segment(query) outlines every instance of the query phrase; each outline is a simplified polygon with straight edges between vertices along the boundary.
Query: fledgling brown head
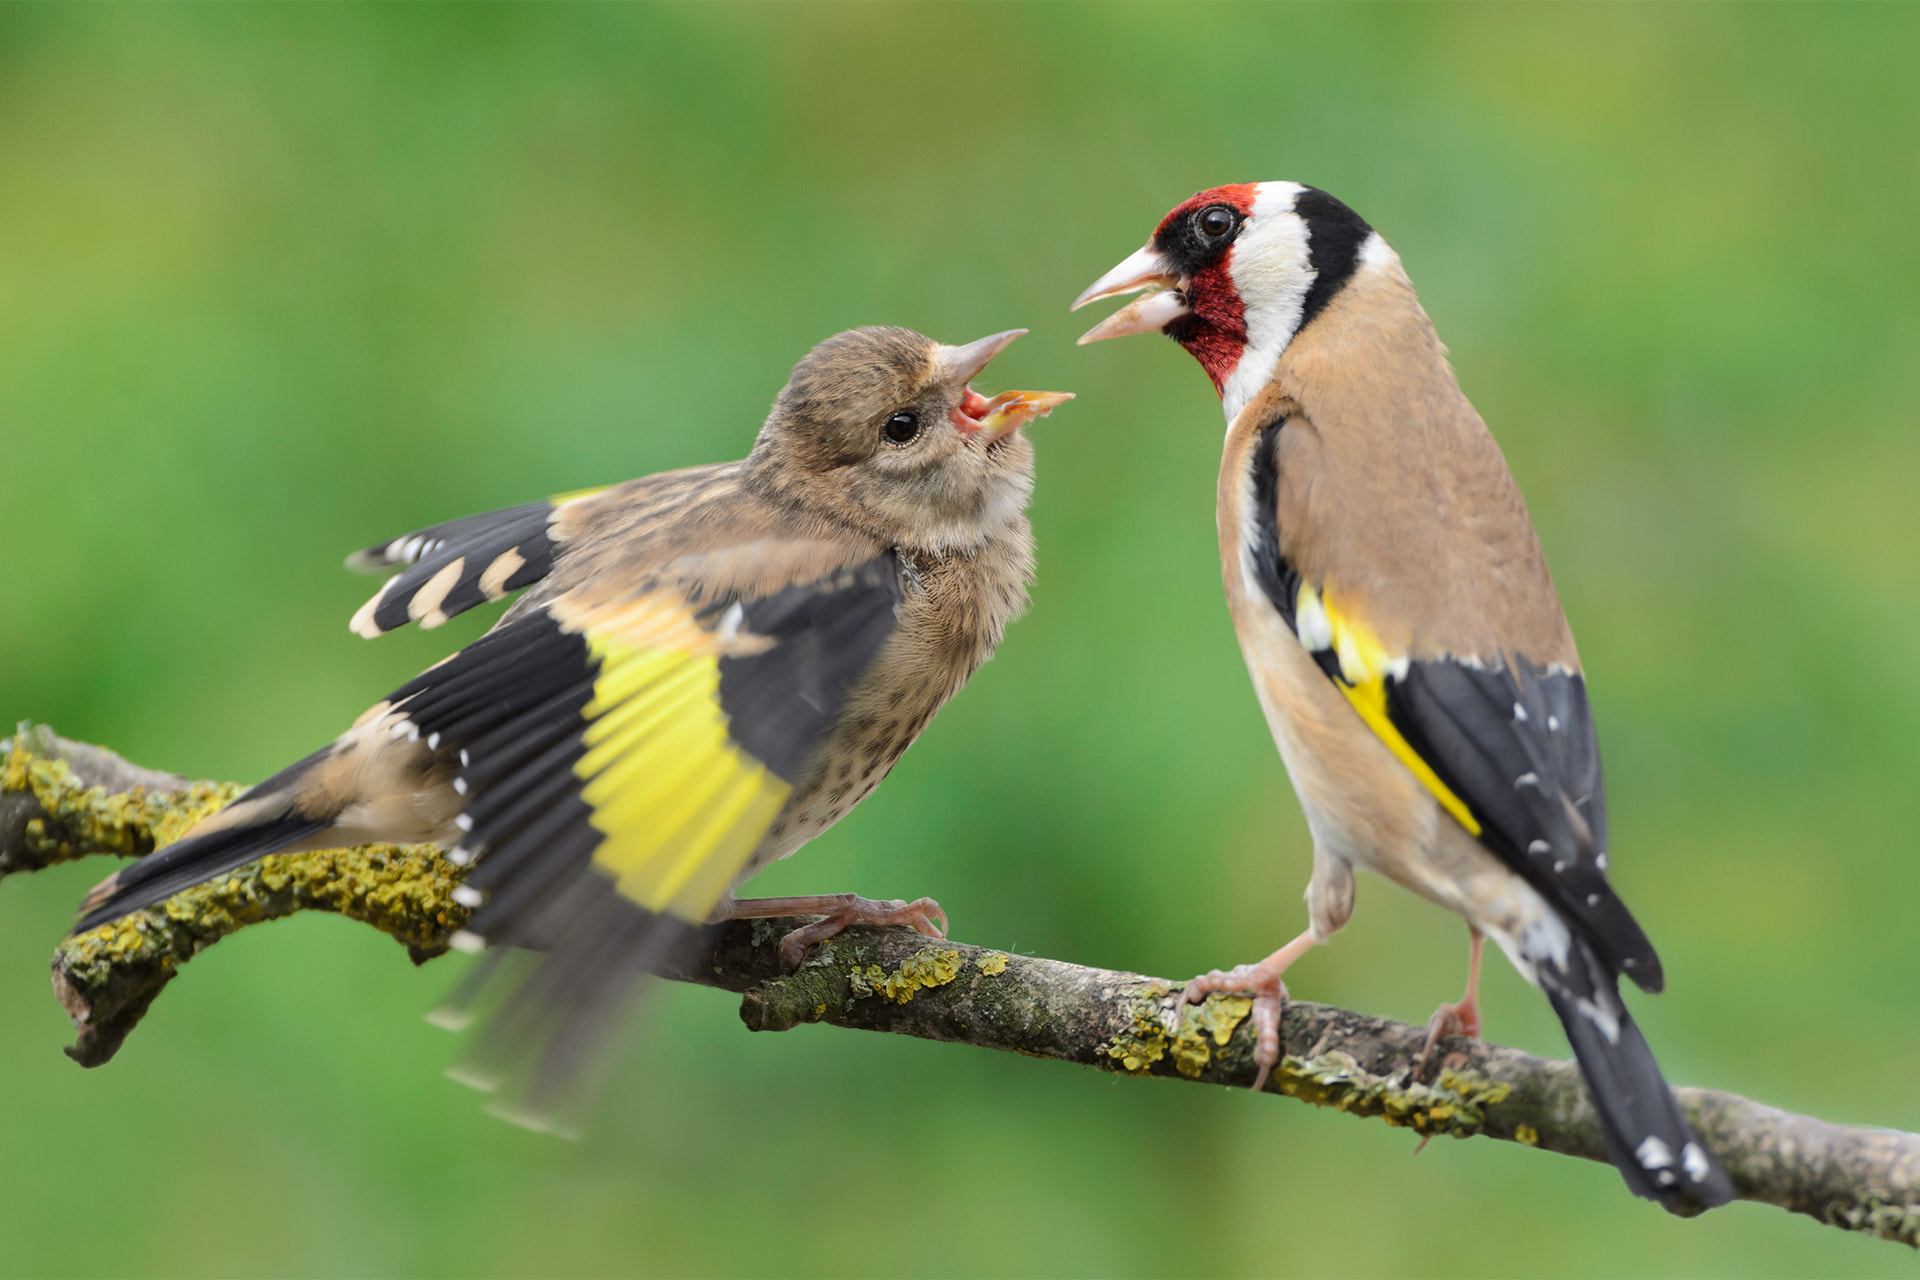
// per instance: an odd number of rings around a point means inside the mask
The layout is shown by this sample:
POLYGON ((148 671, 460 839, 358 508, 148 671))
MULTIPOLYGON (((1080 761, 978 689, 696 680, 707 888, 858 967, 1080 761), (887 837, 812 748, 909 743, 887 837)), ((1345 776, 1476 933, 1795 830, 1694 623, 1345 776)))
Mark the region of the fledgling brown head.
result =
POLYGON ((959 347, 947 346, 906 328, 866 327, 840 333, 820 343, 797 365, 774 405, 748 461, 749 484, 895 546, 935 552, 961 551, 979 547, 1022 515, 1033 485, 1033 449, 1019 428, 1072 397, 1069 393, 1006 392, 987 400, 969 386, 992 358, 1026 330, 1011 330, 959 347))

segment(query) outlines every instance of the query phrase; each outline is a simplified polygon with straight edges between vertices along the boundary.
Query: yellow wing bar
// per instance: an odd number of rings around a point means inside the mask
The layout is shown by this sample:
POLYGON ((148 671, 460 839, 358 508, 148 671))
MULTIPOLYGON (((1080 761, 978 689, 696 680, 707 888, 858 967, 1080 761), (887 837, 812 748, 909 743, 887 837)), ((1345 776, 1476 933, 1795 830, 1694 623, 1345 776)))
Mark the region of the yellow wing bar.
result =
POLYGON ((1369 626, 1358 618, 1345 616, 1303 581, 1297 594, 1295 614, 1297 633, 1309 650, 1332 650, 1338 661, 1341 676, 1335 682, 1371 729, 1417 779, 1470 834, 1479 837, 1483 828, 1464 802, 1448 788, 1392 722, 1386 707, 1386 679, 1404 668, 1404 660, 1392 659, 1369 626))
POLYGON ((589 648, 599 667, 583 737, 588 750, 574 768, 585 783, 580 795, 592 810, 591 824, 608 837, 594 853, 594 863, 613 877, 620 894, 648 909, 695 921, 704 919, 746 863, 791 793, 791 787, 731 741, 719 699, 719 670, 717 654, 639 647, 589 632, 589 648))

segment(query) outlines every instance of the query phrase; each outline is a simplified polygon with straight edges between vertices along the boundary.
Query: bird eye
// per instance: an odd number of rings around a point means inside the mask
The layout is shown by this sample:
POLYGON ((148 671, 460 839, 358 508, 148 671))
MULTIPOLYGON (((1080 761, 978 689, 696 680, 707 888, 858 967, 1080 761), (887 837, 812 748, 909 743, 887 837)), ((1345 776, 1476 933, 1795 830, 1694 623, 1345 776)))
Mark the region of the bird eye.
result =
POLYGON ((1196 220, 1197 225, 1203 235, 1216 240, 1234 229, 1236 218, 1233 210, 1227 206, 1217 205, 1201 211, 1196 220))
POLYGON ((896 443, 904 444, 915 438, 919 430, 919 420, 917 414, 911 411, 901 411, 893 414, 886 421, 883 427, 883 432, 887 439, 896 443))

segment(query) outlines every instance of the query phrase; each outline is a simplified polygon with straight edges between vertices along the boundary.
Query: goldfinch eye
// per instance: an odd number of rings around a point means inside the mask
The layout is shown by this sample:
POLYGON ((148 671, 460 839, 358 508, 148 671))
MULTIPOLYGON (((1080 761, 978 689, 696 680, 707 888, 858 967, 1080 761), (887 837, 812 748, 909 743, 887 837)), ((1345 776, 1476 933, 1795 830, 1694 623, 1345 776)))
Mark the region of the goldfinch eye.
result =
POLYGON ((1202 211, 1197 217, 1197 225, 1204 236, 1215 239, 1222 237, 1234 228, 1236 220, 1233 210, 1226 206, 1212 206, 1202 211))
POLYGON ((896 443, 906 443, 915 438, 919 430, 918 415, 911 411, 900 411, 890 416, 884 425, 883 432, 887 439, 896 443))

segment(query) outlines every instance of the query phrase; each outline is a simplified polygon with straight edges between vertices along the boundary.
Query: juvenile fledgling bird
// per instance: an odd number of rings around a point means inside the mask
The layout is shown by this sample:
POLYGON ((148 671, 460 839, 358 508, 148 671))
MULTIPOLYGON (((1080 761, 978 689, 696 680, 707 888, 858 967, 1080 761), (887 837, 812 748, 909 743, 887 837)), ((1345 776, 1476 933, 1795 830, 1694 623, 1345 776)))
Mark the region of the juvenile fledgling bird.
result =
POLYGON ((1525 505, 1497 444, 1461 390, 1394 250, 1350 208, 1325 192, 1285 181, 1223 186, 1196 194, 1165 216, 1146 245, 1090 286, 1073 305, 1154 286, 1079 340, 1161 331, 1194 354, 1219 391, 1228 425, 1217 495, 1222 570, 1232 618, 1261 703, 1314 837, 1308 929, 1261 962, 1195 978, 1186 1000, 1217 990, 1255 990, 1261 1081, 1278 1060, 1283 971, 1351 917, 1356 865, 1373 870, 1465 918, 1472 938, 1466 996, 1436 1012, 1428 1037, 1479 1033, 1477 989, 1482 935, 1491 936, 1558 1013, 1585 1075, 1613 1160, 1634 1192, 1683 1212, 1730 1199, 1729 1179, 1690 1129, 1616 988, 1622 973, 1650 992, 1664 985, 1655 951, 1608 882, 1606 818, 1599 755, 1580 662, 1525 505))
POLYGON ((1025 511, 1033 484, 1033 447, 1019 429, 1071 396, 1011 391, 986 400, 968 385, 1023 329, 953 348, 902 328, 871 327, 829 337, 796 365, 745 461, 689 468, 433 526, 356 553, 350 567, 401 567, 351 621, 368 638, 415 621, 428 629, 475 605, 526 589, 493 629, 370 708, 336 741, 250 790, 179 841, 110 876, 89 895, 76 931, 88 930, 264 855, 382 842, 441 842, 470 871, 455 897, 475 911, 454 945, 472 951, 494 943, 546 952, 473 1045, 463 1076, 486 1086, 514 1080, 530 1124, 545 1116, 639 976, 687 923, 719 918, 822 915, 781 942, 790 967, 806 947, 855 921, 908 925, 938 937, 946 919, 932 900, 872 902, 850 894, 737 901, 732 887, 833 825, 874 788, 942 706, 989 656, 1027 602, 1035 555, 1025 511))

